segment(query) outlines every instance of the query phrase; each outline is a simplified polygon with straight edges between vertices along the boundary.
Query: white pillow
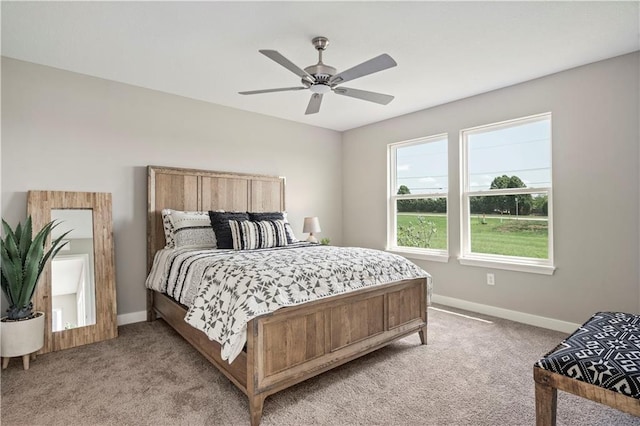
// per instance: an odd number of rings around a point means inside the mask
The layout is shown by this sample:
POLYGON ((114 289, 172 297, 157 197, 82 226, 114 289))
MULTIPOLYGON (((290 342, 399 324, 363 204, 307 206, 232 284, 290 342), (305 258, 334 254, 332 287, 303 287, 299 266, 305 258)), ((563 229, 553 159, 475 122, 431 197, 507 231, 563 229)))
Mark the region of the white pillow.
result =
POLYGON ((162 209, 163 225, 166 243, 165 248, 193 247, 206 248, 216 248, 215 234, 211 226, 208 211, 181 211, 169 209, 162 209))
POLYGON ((216 248, 216 241, 215 234, 212 228, 208 212, 189 212, 173 211, 170 216, 174 226, 174 238, 175 248, 185 247, 204 248, 216 248))

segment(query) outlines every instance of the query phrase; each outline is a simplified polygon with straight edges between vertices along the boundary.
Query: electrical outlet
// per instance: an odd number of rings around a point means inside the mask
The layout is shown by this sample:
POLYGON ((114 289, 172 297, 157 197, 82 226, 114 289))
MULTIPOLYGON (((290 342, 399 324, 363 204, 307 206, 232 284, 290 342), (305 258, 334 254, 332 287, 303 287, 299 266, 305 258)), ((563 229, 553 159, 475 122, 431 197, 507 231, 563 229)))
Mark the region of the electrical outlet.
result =
POLYGON ((495 277, 493 273, 487 273, 487 285, 495 285, 495 277))

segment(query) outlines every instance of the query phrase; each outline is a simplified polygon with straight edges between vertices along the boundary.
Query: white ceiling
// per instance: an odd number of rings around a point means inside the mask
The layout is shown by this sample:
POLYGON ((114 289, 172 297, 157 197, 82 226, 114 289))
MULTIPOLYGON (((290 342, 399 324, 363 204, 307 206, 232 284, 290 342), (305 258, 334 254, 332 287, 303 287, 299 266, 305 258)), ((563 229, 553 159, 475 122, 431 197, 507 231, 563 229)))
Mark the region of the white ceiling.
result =
POLYGON ((324 2, 2 2, 2 55, 116 81, 340 131, 346 130, 640 49, 639 1, 611 2, 324 2), (299 77, 257 52, 261 49, 275 49, 301 68, 317 63, 317 54, 310 39, 318 35, 329 37, 330 43, 323 60, 339 72, 385 52, 397 61, 399 66, 349 82, 345 86, 395 95, 395 99, 386 106, 328 93, 318 114, 304 116, 310 94, 309 90, 244 96, 237 91, 298 86, 299 77))

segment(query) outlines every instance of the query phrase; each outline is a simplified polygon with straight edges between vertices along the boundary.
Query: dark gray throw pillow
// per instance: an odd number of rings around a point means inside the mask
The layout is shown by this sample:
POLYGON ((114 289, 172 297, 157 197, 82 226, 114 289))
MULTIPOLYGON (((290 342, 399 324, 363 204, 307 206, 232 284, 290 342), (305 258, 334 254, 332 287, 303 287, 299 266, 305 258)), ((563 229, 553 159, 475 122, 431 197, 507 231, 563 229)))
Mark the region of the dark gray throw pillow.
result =
POLYGON ((233 249, 233 240, 229 223, 230 220, 241 221, 250 220, 249 215, 245 212, 222 212, 208 211, 212 227, 216 237, 217 243, 217 248, 222 249, 233 249))
POLYGON ((277 220, 284 220, 284 216, 283 212, 248 212, 249 220, 254 221, 277 220))

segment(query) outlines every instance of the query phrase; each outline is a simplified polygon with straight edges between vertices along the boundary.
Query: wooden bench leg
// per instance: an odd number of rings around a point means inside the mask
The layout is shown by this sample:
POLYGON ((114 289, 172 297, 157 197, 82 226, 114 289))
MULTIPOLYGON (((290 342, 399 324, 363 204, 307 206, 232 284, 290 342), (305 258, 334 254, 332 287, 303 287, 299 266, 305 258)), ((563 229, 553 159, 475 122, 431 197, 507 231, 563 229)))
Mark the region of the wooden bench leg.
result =
POLYGON ((547 385, 536 382, 535 387, 536 422, 536 426, 556 426, 557 395, 557 389, 547 385))
POLYGON ((427 343, 427 328, 426 326, 422 328, 418 331, 421 342, 421 344, 426 345, 427 343))
POLYGON ((263 408, 265 397, 262 393, 251 397, 249 397, 249 404, 251 420, 251 426, 258 426, 261 420, 263 408))
POLYGON ((2 360, 2 369, 6 369, 8 366, 10 359, 10 357, 3 357, 2 360))

